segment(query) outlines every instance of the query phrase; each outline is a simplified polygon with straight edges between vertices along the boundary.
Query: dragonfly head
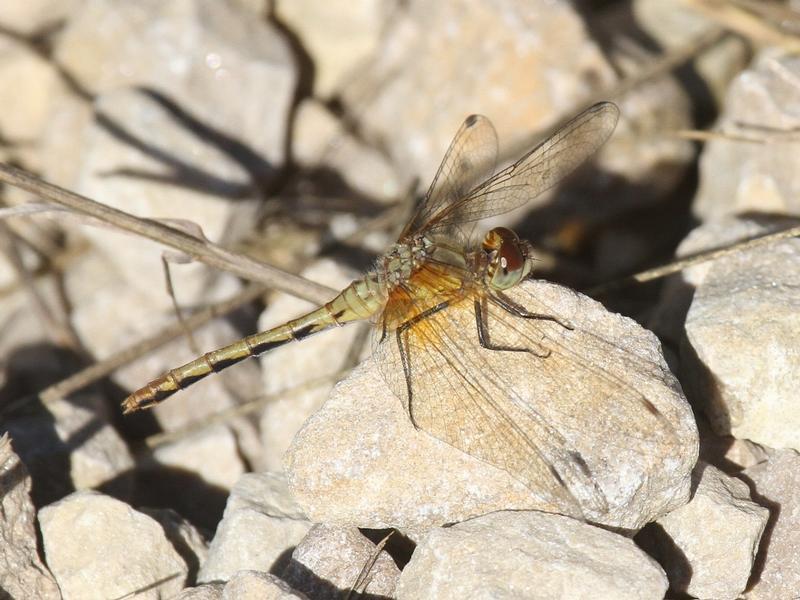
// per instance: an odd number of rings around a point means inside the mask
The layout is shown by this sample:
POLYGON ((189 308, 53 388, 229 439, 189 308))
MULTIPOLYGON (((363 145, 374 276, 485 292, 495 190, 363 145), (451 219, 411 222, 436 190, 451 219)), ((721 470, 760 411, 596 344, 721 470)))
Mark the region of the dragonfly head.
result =
POLYGON ((483 250, 487 253, 489 260, 486 275, 487 284, 495 290, 506 290, 516 285, 529 275, 532 265, 532 260, 529 256, 529 245, 521 240, 512 230, 502 227, 497 227, 489 231, 484 238, 482 245, 483 250))

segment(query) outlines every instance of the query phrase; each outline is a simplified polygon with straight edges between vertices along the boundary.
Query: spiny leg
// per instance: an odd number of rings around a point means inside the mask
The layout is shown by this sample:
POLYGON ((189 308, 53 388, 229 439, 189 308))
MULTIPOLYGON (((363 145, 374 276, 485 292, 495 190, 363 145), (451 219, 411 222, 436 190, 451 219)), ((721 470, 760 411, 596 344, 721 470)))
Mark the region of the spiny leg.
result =
POLYGON ((561 320, 556 316, 543 313, 537 313, 531 312, 515 303, 501 292, 496 291, 488 295, 489 300, 509 313, 522 318, 531 319, 544 320, 554 322, 566 329, 571 331, 574 330, 574 326, 567 322, 561 320))
POLYGON ((488 312, 485 311, 481 300, 477 299, 474 302, 474 306, 477 329, 479 342, 482 347, 489 350, 497 351, 520 352, 526 352, 540 358, 546 358, 552 353, 548 350, 543 353, 539 353, 531 348, 519 348, 507 346, 501 346, 492 344, 489 337, 484 316, 488 316, 488 312))
POLYGON ((396 340, 403 368, 407 391, 409 416, 415 428, 418 428, 413 416, 412 405, 411 371, 410 358, 406 349, 404 349, 403 340, 402 336, 412 327, 421 321, 441 311, 449 306, 449 301, 444 301, 422 312, 401 324, 396 330, 396 340))

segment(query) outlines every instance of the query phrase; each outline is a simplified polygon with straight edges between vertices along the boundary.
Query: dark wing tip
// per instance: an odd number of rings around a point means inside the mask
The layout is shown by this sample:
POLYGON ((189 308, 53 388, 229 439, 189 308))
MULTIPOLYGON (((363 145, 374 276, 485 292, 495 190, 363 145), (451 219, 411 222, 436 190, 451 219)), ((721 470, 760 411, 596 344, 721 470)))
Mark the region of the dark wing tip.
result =
POLYGON ((470 128, 476 125, 479 119, 484 118, 480 115, 476 114, 471 114, 466 118, 464 123, 465 127, 470 128))

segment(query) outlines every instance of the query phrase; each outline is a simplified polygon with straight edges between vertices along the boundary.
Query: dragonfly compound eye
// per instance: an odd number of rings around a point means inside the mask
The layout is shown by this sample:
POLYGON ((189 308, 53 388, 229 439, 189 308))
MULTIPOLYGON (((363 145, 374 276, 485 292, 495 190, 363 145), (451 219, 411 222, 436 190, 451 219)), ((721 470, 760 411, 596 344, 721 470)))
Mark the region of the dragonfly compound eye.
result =
POLYGON ((484 250, 491 254, 492 258, 487 271, 488 282, 491 287, 498 290, 508 289, 516 285, 527 276, 530 270, 530 264, 522 244, 514 232, 506 228, 499 227, 491 230, 484 239, 483 244, 484 250))

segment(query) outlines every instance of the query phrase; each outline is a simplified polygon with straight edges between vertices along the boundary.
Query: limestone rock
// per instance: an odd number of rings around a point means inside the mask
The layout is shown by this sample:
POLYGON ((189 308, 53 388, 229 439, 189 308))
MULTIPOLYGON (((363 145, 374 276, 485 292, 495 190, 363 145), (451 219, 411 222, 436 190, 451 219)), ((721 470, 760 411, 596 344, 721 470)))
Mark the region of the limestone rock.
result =
POLYGON ((156 509, 142 508, 141 512, 155 519, 161 526, 172 545, 186 563, 188 568, 188 582, 196 579, 200 564, 206 559, 208 552, 208 545, 199 530, 175 511, 171 509, 156 509))
POLYGON ((65 599, 97 600, 120 597, 138 590, 144 590, 137 597, 155 600, 177 594, 183 587, 187 573, 187 565, 167 539, 162 528, 157 522, 120 501, 93 491, 80 491, 42 509, 39 515, 46 560, 53 573, 65 599))
POLYGON ((694 294, 686 320, 686 343, 682 350, 682 358, 691 386, 687 391, 698 399, 717 433, 731 435, 771 447, 789 447, 800 449, 800 411, 797 406, 795 376, 800 368, 800 299, 796 291, 800 282, 800 241, 792 239, 724 257, 711 264, 694 294))
POLYGON ((800 58, 765 50, 750 69, 742 72, 733 82, 728 92, 723 114, 717 126, 719 130, 763 141, 764 143, 737 143, 728 139, 712 140, 706 144, 700 163, 700 185, 693 211, 703 220, 716 219, 725 215, 754 212, 800 215, 800 180, 791 149, 795 143, 793 133, 800 123, 795 107, 800 99, 800 58))
POLYGON ((221 598, 225 600, 301 600, 306 597, 296 592, 287 584, 272 574, 250 570, 241 570, 235 574, 225 586, 221 598))
POLYGON ((691 502, 658 519, 656 539, 661 550, 660 561, 665 568, 673 591, 699 598, 735 599, 740 597, 748 581, 761 537, 769 516, 769 511, 751 500, 747 483, 727 475, 710 465, 699 463, 695 471, 696 488, 691 502))
MULTIPOLYGON (((318 524, 313 526, 292 553, 292 559, 280 576, 293 588, 317 600, 337 600, 355 585, 364 567, 371 562, 377 547, 355 527, 342 527, 326 524, 318 524)), ((358 586, 355 591, 367 596, 393 597, 400 571, 394 561, 385 551, 381 551, 371 568, 365 586, 358 586)))
POLYGON ((221 600, 225 583, 209 583, 190 588, 185 588, 176 598, 176 600, 221 600))
POLYGON ((205 583, 215 581, 229 581, 238 571, 250 569, 267 572, 283 565, 288 558, 288 553, 305 535, 312 525, 296 505, 288 492, 283 476, 274 473, 244 474, 232 491, 225 509, 223 518, 210 545, 208 558, 201 567, 198 582, 205 583))
POLYGON ((800 530, 797 525, 800 520, 800 500, 796 491, 800 488, 800 454, 789 449, 777 451, 766 461, 745 470, 742 475, 751 482, 753 489, 753 498, 770 510, 770 519, 763 536, 750 587, 745 596, 748 600, 763 600, 794 597, 800 588, 800 530))
POLYGON ((45 565, 41 561, 37 552, 37 538, 35 509, 30 497, 31 479, 25 466, 14 452, 8 434, 3 434, 0 438, 0 541, 0 590, 10 598, 34 597, 43 600, 60 600, 61 596, 57 584, 45 565))
POLYGON ((323 3, 306 0, 284 0, 276 3, 276 15, 284 25, 293 31, 309 54, 314 66, 314 91, 318 96, 325 97, 332 95, 344 78, 352 74, 376 51, 385 20, 393 3, 386 0, 336 0, 323 3))
MULTIPOLYGON (((0 40, 0 105, 4 106, 0 114, 0 136, 8 142, 33 142, 42 135, 50 113, 66 93, 65 89, 54 67, 32 50, 4 36, 0 40)), ((4 18, 0 7, 0 24, 4 18)))
POLYGON ((475 518, 450 527, 432 530, 418 546, 400 577, 396 597, 400 600, 420 600, 428 598, 557 599, 589 598, 610 600, 662 598, 667 588, 667 579, 658 565, 627 538, 564 516, 528 511, 502 511, 475 518))
MULTIPOLYGON (((611 86, 617 77, 570 2, 561 1, 464 0, 433 4, 417 0, 406 3, 391 21, 376 56, 344 90, 343 99, 353 114, 358 114, 364 135, 387 149, 401 171, 403 184, 418 178, 424 187, 430 182, 455 131, 467 115, 478 112, 489 117, 497 127, 503 161, 517 158, 552 126, 582 109, 600 90, 611 86)), ((671 186, 693 154, 689 143, 653 134, 666 128, 689 127, 689 102, 676 83, 663 78, 625 97, 619 129, 600 158, 603 169, 649 185, 669 171, 664 187, 671 186), (677 162, 677 170, 667 168, 677 162)), ((611 178, 594 177, 591 181, 593 194, 614 184, 611 178)), ((593 202, 591 217, 613 205, 593 202)), ((543 196, 525 207, 542 206, 547 199, 543 196)))
MULTIPOLYGON (((449 388, 455 396, 438 415, 459 435, 483 436, 504 426, 505 421, 485 420, 477 410, 463 413, 470 382, 482 387, 525 432, 568 478, 576 475, 564 453, 583 457, 585 478, 573 478, 571 502, 550 470, 530 471, 539 463, 522 442, 514 444, 516 429, 488 439, 485 445, 498 444, 508 465, 507 471, 479 460, 413 426, 399 397, 404 397, 405 381, 397 352, 388 349, 378 362, 366 361, 336 388, 328 402, 304 425, 286 455, 286 474, 297 502, 313 521, 373 528, 400 527, 418 531, 495 510, 534 508, 557 512, 580 512, 591 521, 633 530, 688 501, 690 474, 698 453, 697 431, 690 409, 662 358, 656 338, 626 318, 606 312, 599 304, 566 288, 539 281, 527 282, 510 291, 511 299, 528 310, 569 320, 574 331, 551 322, 513 317, 489 304, 488 327, 511 348, 538 345, 553 352, 545 359, 527 354, 484 350, 478 344, 473 306, 453 306, 429 318, 430 326, 469 333, 440 343, 451 364, 462 364, 466 385, 453 387, 448 368, 417 367, 417 399, 435 397, 447 402, 449 388), (423 397, 425 385, 436 388, 423 397)), ((426 404, 417 404, 417 419, 425 418, 426 404)))
POLYGON ((23 2, 3 2, 0 6, 0 25, 16 33, 27 35, 36 34, 51 27, 60 21, 65 19, 79 7, 81 0, 27 0, 23 2))
POLYGON ((124 496, 130 493, 132 485, 130 474, 134 466, 134 461, 126 444, 108 421, 103 398, 90 393, 74 394, 69 400, 56 400, 26 413, 6 419, 2 427, 11 433, 19 453, 28 466, 37 482, 37 502, 50 502, 75 489, 88 489, 102 486, 118 495, 124 496))

